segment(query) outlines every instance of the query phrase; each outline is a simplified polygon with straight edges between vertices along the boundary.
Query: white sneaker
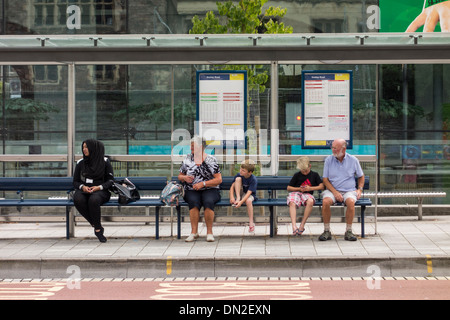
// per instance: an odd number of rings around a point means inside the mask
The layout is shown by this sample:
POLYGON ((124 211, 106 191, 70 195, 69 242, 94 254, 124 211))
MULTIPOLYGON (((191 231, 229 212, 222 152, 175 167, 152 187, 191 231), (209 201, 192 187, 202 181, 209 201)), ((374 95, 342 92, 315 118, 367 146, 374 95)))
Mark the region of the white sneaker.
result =
POLYGON ((213 234, 207 234, 206 241, 209 242, 214 242, 215 240, 213 234))
POLYGON ((185 240, 185 242, 192 242, 198 238, 199 236, 199 234, 197 233, 195 234, 191 233, 185 240))

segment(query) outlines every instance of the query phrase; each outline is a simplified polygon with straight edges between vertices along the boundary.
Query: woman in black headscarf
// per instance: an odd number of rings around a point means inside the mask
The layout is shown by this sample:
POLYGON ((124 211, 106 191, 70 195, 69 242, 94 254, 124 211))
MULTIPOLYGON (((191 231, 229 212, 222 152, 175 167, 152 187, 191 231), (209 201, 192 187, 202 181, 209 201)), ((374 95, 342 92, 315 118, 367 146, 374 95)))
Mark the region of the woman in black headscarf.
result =
POLYGON ((97 140, 91 139, 83 141, 82 146, 83 159, 79 160, 75 168, 73 179, 73 184, 76 191, 73 198, 75 206, 82 216, 94 227, 94 231, 100 242, 107 242, 104 234, 104 229, 101 224, 101 205, 109 200, 111 195, 108 190, 112 185, 114 179, 113 170, 109 159, 105 157, 105 151, 103 143, 97 140))

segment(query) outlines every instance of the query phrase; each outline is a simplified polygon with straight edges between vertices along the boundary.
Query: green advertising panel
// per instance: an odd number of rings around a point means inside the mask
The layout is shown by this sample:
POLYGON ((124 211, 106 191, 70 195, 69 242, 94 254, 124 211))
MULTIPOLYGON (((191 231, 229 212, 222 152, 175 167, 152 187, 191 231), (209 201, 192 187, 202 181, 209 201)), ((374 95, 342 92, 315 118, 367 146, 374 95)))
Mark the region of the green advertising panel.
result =
POLYGON ((447 26, 450 25, 450 0, 379 0, 381 21, 380 32, 420 32, 429 31, 440 32, 442 27, 442 31, 450 31, 447 26))

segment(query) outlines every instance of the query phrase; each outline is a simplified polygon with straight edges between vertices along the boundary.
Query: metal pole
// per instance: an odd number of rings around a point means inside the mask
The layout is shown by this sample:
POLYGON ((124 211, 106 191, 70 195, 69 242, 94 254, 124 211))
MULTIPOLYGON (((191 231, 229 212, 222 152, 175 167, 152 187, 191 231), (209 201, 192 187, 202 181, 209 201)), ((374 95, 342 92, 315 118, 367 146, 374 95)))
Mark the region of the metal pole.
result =
POLYGON ((271 175, 275 176, 278 175, 278 167, 279 145, 279 139, 278 116, 279 111, 278 106, 278 62, 274 60, 271 64, 271 89, 270 112, 270 116, 271 148, 270 152, 271 164, 271 175))
POLYGON ((376 106, 375 112, 376 110, 375 119, 375 144, 376 148, 375 150, 376 154, 375 163, 376 167, 375 168, 375 234, 377 234, 377 230, 378 198, 378 191, 379 185, 378 187, 379 169, 379 151, 380 146, 379 141, 379 101, 380 97, 379 86, 379 63, 376 66, 376 101, 375 108, 376 106))
MULTIPOLYGON (((271 96, 270 111, 270 115, 271 143, 270 141, 271 148, 270 152, 271 166, 271 176, 277 176, 278 174, 279 146, 279 139, 278 116, 279 111, 278 104, 278 62, 274 60, 271 64, 271 96)), ((277 235, 277 208, 276 205, 273 209, 273 216, 271 215, 270 219, 272 219, 273 230, 271 230, 271 236, 277 235)), ((273 197, 276 198, 276 192, 274 189, 273 193, 273 197)))
MULTIPOLYGON (((171 131, 173 134, 174 130, 174 105, 175 101, 174 92, 175 88, 174 79, 174 66, 172 63, 171 68, 171 131)), ((171 206, 170 209, 170 217, 171 229, 170 227, 171 233, 171 238, 173 235, 173 206, 171 206)), ((172 177, 173 174, 174 165, 173 167, 173 161, 171 161, 171 168, 170 172, 172 177)), ((171 138, 171 153, 173 153, 173 141, 171 138)), ((169 177, 170 180, 172 178, 170 177, 169 177)))
POLYGON ((74 157, 74 153, 75 131, 75 66, 73 62, 68 65, 68 99, 67 122, 68 122, 67 129, 67 176, 71 177, 73 173, 74 157))
POLYGON ((408 103, 409 105, 408 96, 408 90, 409 92, 408 83, 408 65, 403 63, 402 68, 402 89, 403 111, 403 128, 404 134, 403 138, 406 142, 408 139, 408 130, 407 132, 408 124, 408 103))
MULTIPOLYGON (((73 173, 74 159, 75 126, 75 66, 73 62, 68 65, 68 85, 67 89, 68 95, 67 123, 67 176, 71 177, 73 173)), ((69 238, 74 236, 74 208, 73 207, 69 208, 66 208, 66 226, 67 230, 66 237, 69 238)))

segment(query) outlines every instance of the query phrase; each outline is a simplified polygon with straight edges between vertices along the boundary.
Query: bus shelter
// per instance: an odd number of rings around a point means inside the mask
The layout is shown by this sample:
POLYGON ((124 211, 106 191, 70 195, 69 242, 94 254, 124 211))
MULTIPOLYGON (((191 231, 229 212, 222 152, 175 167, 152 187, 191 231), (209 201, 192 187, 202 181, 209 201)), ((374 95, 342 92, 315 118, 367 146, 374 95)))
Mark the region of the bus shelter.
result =
MULTIPOLYGON (((384 64, 448 64, 450 60, 450 37, 444 33, 376 33, 354 34, 322 34, 280 34, 276 35, 262 34, 209 34, 205 35, 159 34, 96 35, 92 34, 78 35, 48 35, 0 36, 0 65, 63 65, 67 67, 67 154, 0 154, 0 162, 27 161, 67 161, 67 175, 71 176, 76 158, 75 145, 76 66, 93 64, 142 65, 181 65, 186 64, 219 65, 250 64, 270 65, 270 119, 269 130, 270 152, 259 155, 270 160, 270 174, 278 175, 278 161, 294 161, 298 156, 279 153, 278 127, 279 123, 279 66, 289 64, 335 65, 337 70, 340 65, 373 65, 377 68, 384 64)), ((173 162, 174 156, 170 154, 149 155, 113 154, 110 159, 120 161, 152 161, 173 162)), ((375 148, 363 154, 355 154, 361 161, 373 163, 378 168, 379 155, 377 146, 379 145, 378 115, 379 107, 376 98, 375 148)), ((378 170, 376 170, 374 185, 376 205, 378 202, 378 170)), ((319 161, 324 160, 325 154, 310 154, 311 161, 319 161)), ((378 80, 375 94, 379 96, 378 80)), ((377 212, 375 207, 375 222, 377 212)))

